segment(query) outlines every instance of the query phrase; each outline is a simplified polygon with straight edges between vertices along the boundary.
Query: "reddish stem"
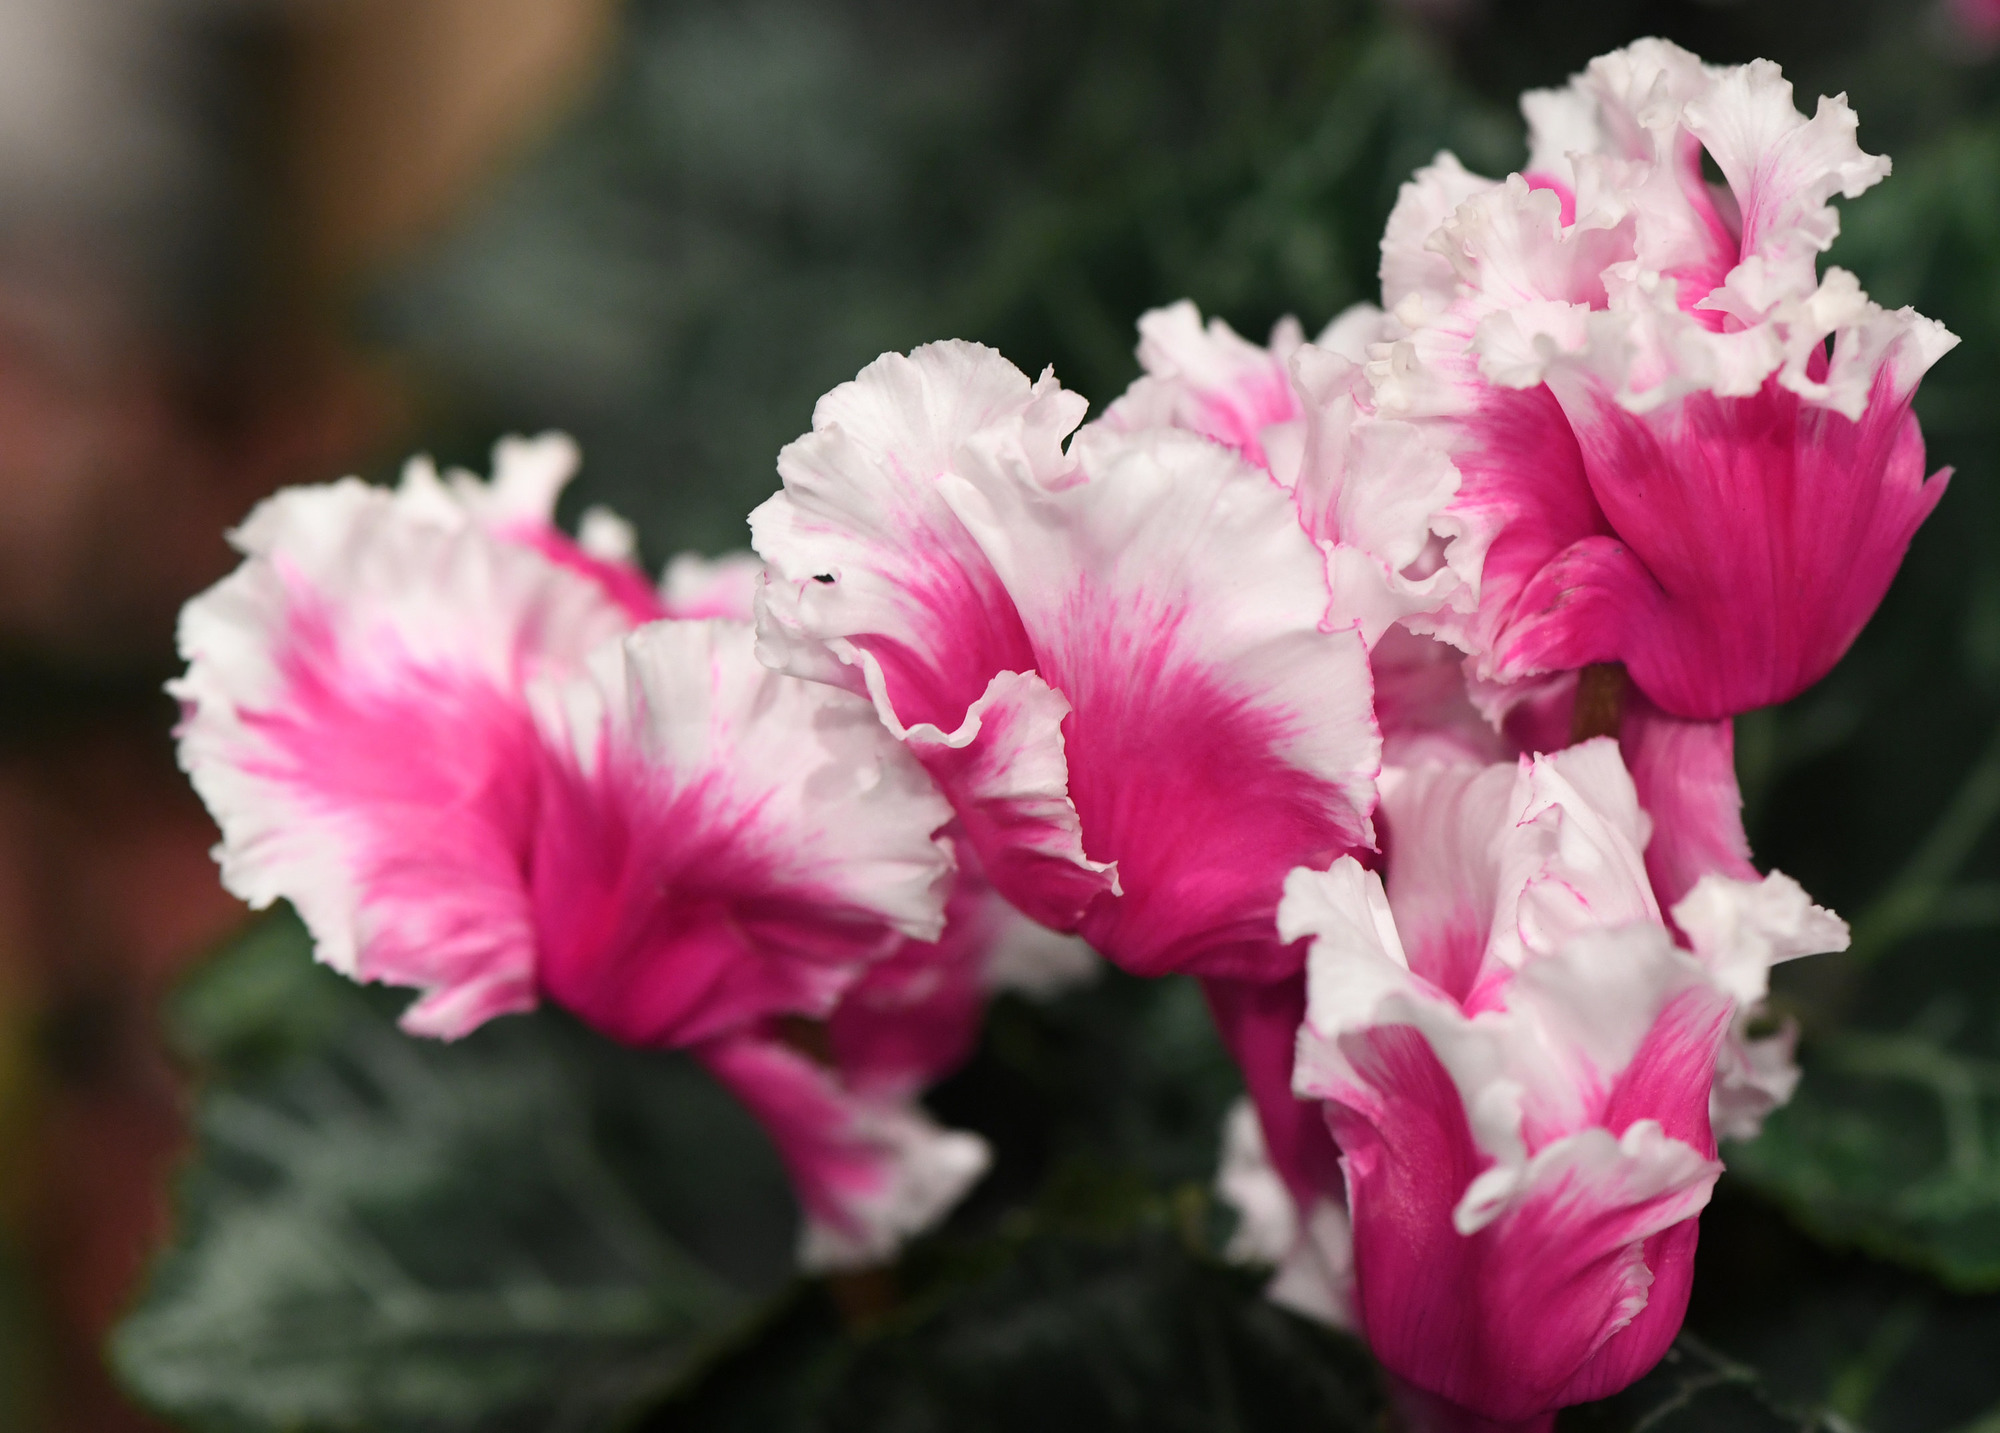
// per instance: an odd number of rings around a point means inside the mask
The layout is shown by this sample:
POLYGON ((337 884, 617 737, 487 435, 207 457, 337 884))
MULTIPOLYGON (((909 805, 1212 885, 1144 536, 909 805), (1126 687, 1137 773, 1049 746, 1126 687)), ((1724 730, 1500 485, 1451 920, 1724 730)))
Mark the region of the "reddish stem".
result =
POLYGON ((1619 733, 1623 710, 1630 683, 1626 670, 1620 662, 1585 665, 1579 672, 1571 725, 1571 743, 1575 744, 1602 736, 1616 737, 1619 733))

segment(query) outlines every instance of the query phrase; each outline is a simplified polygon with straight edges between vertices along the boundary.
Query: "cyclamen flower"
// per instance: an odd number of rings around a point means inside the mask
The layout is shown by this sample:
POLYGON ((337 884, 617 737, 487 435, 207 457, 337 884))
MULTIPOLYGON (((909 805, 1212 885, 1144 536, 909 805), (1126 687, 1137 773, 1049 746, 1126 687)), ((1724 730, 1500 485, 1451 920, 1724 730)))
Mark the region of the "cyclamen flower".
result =
POLYGON ((751 515, 753 540, 770 569, 759 612, 760 654, 779 669, 867 694, 881 718, 937 778, 987 879, 1021 910, 1056 930, 1074 931, 1126 969, 1270 980, 1298 971, 1302 959, 1276 939, 1271 922, 1286 869, 1367 845, 1377 751, 1365 650, 1353 626, 1331 613, 1321 558, 1297 524, 1282 489, 1225 447, 1182 430, 1088 427, 1063 449, 1085 406, 1047 375, 1034 385, 995 352, 969 343, 943 343, 880 359, 819 402, 812 431, 779 455, 784 489, 751 515))
MULTIPOLYGON (((1688 946, 1675 944, 1644 872, 1647 820, 1613 742, 1602 738, 1547 756, 1494 765, 1432 764, 1386 776, 1381 814, 1386 878, 1348 858, 1290 876, 1279 920, 1282 935, 1313 940, 1297 1077, 1299 1093, 1321 1100, 1343 1155, 1353 1286, 1319 1290, 1322 1305, 1347 1308, 1381 1361, 1412 1388, 1440 1427, 1548 1427, 1556 1408, 1614 1393, 1656 1363, 1679 1327, 1687 1301, 1698 1215, 1719 1172, 1711 1106, 1734 1014, 1761 1001, 1772 962, 1845 946, 1846 928, 1778 873, 1756 882, 1706 875, 1672 912, 1688 946)), ((1321 1223, 1321 1268, 1338 1275, 1347 1252, 1324 1243, 1340 1226, 1321 1223)))
MULTIPOLYGON (((1203 323, 1196 305, 1186 300, 1141 315, 1136 355, 1144 371, 1098 422, 1125 433, 1170 427, 1196 433, 1234 450, 1289 488, 1295 480, 1304 416, 1290 373, 1291 360, 1305 343, 1303 329, 1293 316, 1278 320, 1265 347, 1244 339, 1219 317, 1203 323)), ((1340 342, 1337 324, 1317 339, 1324 346, 1340 342)))
POLYGON ((1063 445, 1084 407, 1047 375, 1034 385, 995 352, 955 342, 884 357, 820 401, 811 432, 780 454, 784 490, 752 514, 753 541, 771 569, 759 612, 760 654, 783 670, 862 691, 939 782, 985 877, 1021 910, 1140 974, 1196 973, 1266 1118, 1275 1159, 1301 1191, 1334 1162, 1323 1124, 1290 1094, 1290 1046, 1304 1007, 1301 951, 1277 939, 1273 917, 1286 869, 1367 845, 1377 751, 1363 642, 1352 621, 1331 608, 1323 562, 1280 486, 1228 446, 1170 423, 1190 419, 1262 461, 1258 435, 1286 411, 1282 370, 1225 329, 1202 331, 1190 308, 1150 318, 1151 342, 1236 390, 1211 400, 1163 378, 1063 445))
MULTIPOLYGON (((1240 1217, 1230 1257, 1277 1270, 1266 1292, 1276 1303, 1329 1322, 1347 1325, 1352 1253, 1341 1175, 1328 1172, 1332 1143, 1288 1128, 1275 1093, 1260 1091, 1256 1104, 1271 1139, 1247 1107, 1232 1116, 1226 1132, 1218 1192, 1240 1217)), ((1500 701, 1505 719, 1497 726, 1480 710, 1466 684, 1464 655, 1438 641, 1392 628, 1371 654, 1378 719, 1384 740, 1385 784, 1394 785, 1416 768, 1438 765, 1480 767, 1567 745, 1577 694, 1577 675, 1571 672, 1500 701)), ((1643 860, 1657 899, 1677 903, 1707 874, 1754 882, 1734 771, 1731 722, 1686 722, 1661 713, 1638 693, 1627 693, 1619 723, 1618 742, 1650 831, 1643 860)), ((1719 1136, 1753 1137, 1763 1115, 1788 1099, 1799 1077, 1791 1058, 1797 1030, 1789 1019, 1773 1027, 1753 999, 1739 1009, 1725 1043, 1711 1110, 1719 1136)), ((1302 987, 1289 1027, 1275 1011, 1265 1026, 1243 1033, 1231 1047, 1249 1076, 1281 1067, 1289 1094, 1294 1038, 1306 1012, 1302 987)), ((1323 1134, 1318 1107, 1301 1103, 1323 1134)))
POLYGON ((1714 719, 1788 698, 1825 674, 1879 604, 1914 531, 1943 494, 1944 474, 1926 481, 1923 440, 1909 405, 1922 374, 1957 341, 1933 320, 1872 304, 1846 270, 1815 267, 1839 230, 1832 195, 1857 196, 1889 173, 1888 161, 1861 152, 1845 98, 1823 99, 1809 121, 1774 64, 1716 68, 1665 42, 1648 40, 1596 60, 1565 89, 1526 95, 1532 154, 1527 170, 1500 183, 1469 174, 1447 153, 1405 186, 1383 240, 1384 329, 1368 361, 1364 420, 1414 423, 1459 476, 1431 507, 1429 529, 1463 592, 1439 592, 1430 625, 1478 655, 1480 678, 1500 681, 1618 661, 1652 702, 1680 718, 1714 719), (1704 180, 1704 155, 1713 159, 1725 183, 1704 180))
MULTIPOLYGON (((1568 746, 1574 729, 1579 682, 1574 671, 1529 683, 1515 691, 1473 690, 1466 681, 1464 656, 1446 643, 1400 630, 1390 631, 1372 653, 1378 720, 1383 736, 1385 771, 1434 763, 1493 763, 1568 746)), ((1668 716, 1636 691, 1622 692, 1615 721, 1618 745, 1650 824, 1644 862, 1657 898, 1671 907, 1705 874, 1755 880, 1735 772, 1732 721, 1695 722, 1668 716)))
POLYGON ((1294 318, 1275 325, 1267 348, 1251 344, 1218 318, 1203 325, 1194 304, 1184 301, 1141 316, 1138 356, 1145 373, 1104 414, 1102 425, 1126 432, 1168 427, 1194 432, 1234 449, 1293 494, 1296 518, 1324 554, 1333 620, 1356 627, 1369 647, 1402 618, 1427 613, 1457 597, 1462 578, 1444 569, 1432 529, 1437 509, 1457 487, 1457 471, 1409 425, 1368 414, 1364 367, 1369 347, 1390 332, 1380 311, 1362 304, 1343 312, 1309 345, 1294 318))
POLYGON ((942 938, 954 970, 979 952, 982 915, 955 931, 943 919, 952 856, 933 834, 951 813, 914 761, 881 729, 866 701, 771 672, 756 661, 750 624, 728 619, 642 621, 673 607, 741 603, 742 563, 678 563, 662 599, 621 552, 630 541, 603 516, 573 545, 550 522, 555 496, 575 464, 566 440, 501 446, 493 485, 414 464, 394 493, 351 481, 274 496, 234 536, 247 561, 182 614, 182 760, 221 827, 224 882, 256 907, 289 898, 314 933, 319 958, 353 978, 417 987, 404 1027, 447 1039, 548 998, 627 1044, 688 1049, 739 1095, 770 1129, 806 1208, 805 1259, 818 1266, 872 1262, 948 1208, 985 1166, 982 1142, 936 1128, 911 1100, 936 1050, 898 1057, 896 1078, 880 1078, 867 1043, 825 1063, 786 1037, 792 1021, 839 1019, 843 1001, 885 959, 913 965, 942 938))

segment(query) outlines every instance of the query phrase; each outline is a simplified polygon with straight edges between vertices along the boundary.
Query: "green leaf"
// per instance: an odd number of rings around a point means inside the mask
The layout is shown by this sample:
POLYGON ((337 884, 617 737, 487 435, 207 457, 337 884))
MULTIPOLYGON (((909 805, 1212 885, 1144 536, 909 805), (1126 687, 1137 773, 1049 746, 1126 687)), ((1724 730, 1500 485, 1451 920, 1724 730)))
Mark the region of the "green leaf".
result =
POLYGON ((990 1006, 979 1050, 969 1064, 934 1090, 926 1102, 949 1124, 979 1131, 993 1147, 996 1164, 956 1226, 980 1225, 1023 1201, 1049 1199, 1052 1178, 1064 1186, 1062 1196, 1111 1204, 1114 1221, 1124 1204, 1191 1181, 1204 1182, 1214 1173, 1224 1112, 1243 1089, 1240 1075, 1218 1040, 1198 985, 1184 976, 1142 980, 1106 965, 1092 983, 1046 1002, 1006 996, 990 1006))
POLYGON ((409 1038, 394 1029, 384 1005, 310 963, 304 933, 287 914, 260 926, 198 981, 176 1011, 181 1038, 222 1065, 197 1110, 198 1154, 183 1186, 181 1238, 157 1268, 148 1296, 114 1335, 115 1366, 141 1398, 197 1428, 372 1430, 584 1426, 659 1392, 745 1327, 788 1279, 796 1216, 781 1169, 754 1121, 687 1059, 615 1048, 554 1013, 505 1019, 452 1046, 409 1038))
POLYGON ((1964 1055, 1919 1030, 1887 1035, 1849 1031, 1818 1041, 1794 1102, 1771 1118, 1759 1140, 1728 1151, 1733 1171, 1784 1203, 1797 1220, 1821 1237, 1930 1270, 1954 1288, 2000 1288, 2000 1150, 1994 1147, 1995 1099, 2000 1096, 2000 1062, 1964 1055))
MULTIPOLYGON (((2000 1408, 2000 1365, 1989 1355, 2000 1339, 2000 1296, 1951 1294, 1925 1275, 1852 1252, 1839 1252, 1805 1235, 1786 1215, 1731 1174, 1724 1177, 1703 1217, 1694 1296, 1687 1329, 1701 1345, 1694 1352, 1718 1361, 1704 1376, 1730 1375, 1721 1382, 1741 1383, 1744 1368, 1756 1370, 1746 1387, 1758 1400, 1805 1423, 1815 1413, 1828 1427, 1884 1433, 1951 1433, 2000 1408)), ((1623 1406, 1660 1381, 1658 1374, 1612 1404, 1623 1406)), ((1720 1388, 1699 1401, 1706 1403, 1723 1395, 1720 1388)))
POLYGON ((1850 1426, 1823 1413, 1789 1407, 1774 1396, 1754 1369, 1713 1349, 1692 1335, 1683 1334, 1653 1370, 1615 1397, 1564 1412, 1559 1423, 1562 1433, 1821 1433, 1841 1433, 1850 1426))
POLYGON ((1275 1308, 1260 1293, 1261 1280, 1214 1263, 1170 1229, 1143 1228, 1113 1240, 1040 1231, 959 1250, 911 1293, 902 1309, 860 1335, 847 1334, 825 1298, 801 1299, 754 1344, 718 1367, 700 1387, 657 1410, 641 1428, 699 1433, 984 1433, 1131 1429, 1157 1433, 1289 1428, 1375 1430, 1383 1407, 1373 1366, 1359 1344, 1275 1308))

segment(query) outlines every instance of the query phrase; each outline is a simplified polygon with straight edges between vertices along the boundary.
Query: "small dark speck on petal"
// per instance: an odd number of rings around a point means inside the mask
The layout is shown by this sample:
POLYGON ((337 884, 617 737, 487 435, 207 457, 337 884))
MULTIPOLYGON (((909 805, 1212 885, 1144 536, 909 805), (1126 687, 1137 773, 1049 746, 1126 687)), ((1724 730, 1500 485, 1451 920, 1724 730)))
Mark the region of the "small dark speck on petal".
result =
POLYGON ((835 579, 831 574, 819 574, 814 577, 815 581, 826 584, 830 584, 834 583, 835 579))

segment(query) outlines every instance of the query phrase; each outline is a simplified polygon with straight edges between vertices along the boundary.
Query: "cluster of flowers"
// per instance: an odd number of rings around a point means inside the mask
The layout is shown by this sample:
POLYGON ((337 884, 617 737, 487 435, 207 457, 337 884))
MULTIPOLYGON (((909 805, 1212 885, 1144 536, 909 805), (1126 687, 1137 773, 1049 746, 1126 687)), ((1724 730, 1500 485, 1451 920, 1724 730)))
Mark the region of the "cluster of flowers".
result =
POLYGON ((1616 1391, 1658 1360, 1685 1312, 1698 1214, 1718 1173, 1716 1136, 1745 1136, 1794 1085, 1790 1032, 1759 1018, 1772 963, 1844 945, 1846 928, 1785 877, 1753 870, 1738 813, 1730 718, 1816 682, 1866 623, 1945 480, 1927 477, 1911 394, 1952 337, 1912 311, 1885 312, 1820 257, 1838 231, 1830 200, 1883 178, 1840 98, 1803 117, 1774 65, 1720 69, 1652 40, 1601 58, 1563 90, 1529 94, 1530 166, 1494 182, 1442 155, 1404 187, 1383 239, 1382 307, 1351 310, 1310 344, 1291 322, 1258 347, 1180 303, 1140 321, 1143 378, 1091 424, 1082 399, 968 342, 885 356, 827 396, 777 464, 784 487, 750 517, 757 558, 674 560, 656 589, 633 563, 630 529, 594 511, 572 541, 551 520, 576 455, 563 439, 501 445, 491 483, 413 463, 394 492, 351 481, 278 494, 235 535, 246 562, 184 614, 183 760, 222 827, 225 879, 254 904, 290 899, 337 970, 422 990, 404 1025, 447 1039, 547 998, 621 1042, 690 1050, 765 1122, 800 1193, 809 1268, 877 1262, 948 1209, 983 1169, 984 1145, 930 1121, 917 1097, 965 1055, 989 991, 1060 984, 1100 955, 1137 974, 1198 976, 1253 1102, 1232 1118, 1221 1184, 1243 1213, 1238 1252, 1275 1264, 1274 1297, 1356 1328, 1440 1422, 1544 1425, 1555 1408, 1616 1391))

